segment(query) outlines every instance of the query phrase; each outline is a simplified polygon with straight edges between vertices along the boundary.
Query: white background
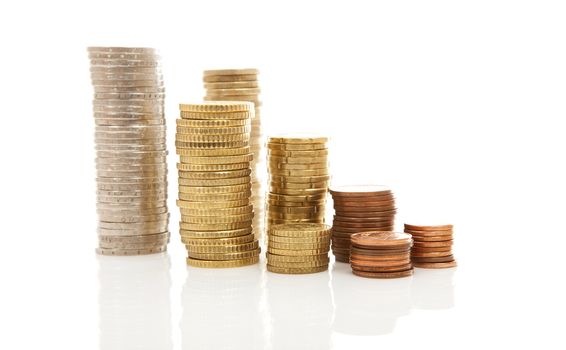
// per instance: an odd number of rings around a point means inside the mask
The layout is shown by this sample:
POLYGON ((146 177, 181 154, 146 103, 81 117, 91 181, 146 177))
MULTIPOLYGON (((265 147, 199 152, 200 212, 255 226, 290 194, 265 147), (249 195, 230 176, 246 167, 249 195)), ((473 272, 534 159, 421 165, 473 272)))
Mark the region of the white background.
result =
POLYGON ((320 349, 431 348, 440 349, 527 346, 542 348, 565 348, 563 329, 566 291, 563 266, 566 185, 565 179, 566 10, 562 1, 254 1, 154 1, 6 1, 0 4, 2 125, 0 129, 3 249, 0 258, 2 285, 0 292, 1 348, 6 349, 182 349, 320 349), (292 131, 314 131, 331 136, 331 170, 336 182, 388 184, 397 193, 399 221, 436 220, 455 223, 455 253, 460 265, 456 270, 418 271, 413 278, 391 281, 355 279, 341 263, 327 273, 308 276, 282 276, 266 273, 263 265, 230 271, 186 269, 183 248, 178 237, 172 127, 179 102, 199 101, 203 96, 202 69, 253 67, 260 68, 265 134, 292 131), (86 45, 152 46, 161 49, 166 80, 170 159, 170 200, 172 241, 168 255, 125 259, 96 257, 95 179, 90 84, 86 45))

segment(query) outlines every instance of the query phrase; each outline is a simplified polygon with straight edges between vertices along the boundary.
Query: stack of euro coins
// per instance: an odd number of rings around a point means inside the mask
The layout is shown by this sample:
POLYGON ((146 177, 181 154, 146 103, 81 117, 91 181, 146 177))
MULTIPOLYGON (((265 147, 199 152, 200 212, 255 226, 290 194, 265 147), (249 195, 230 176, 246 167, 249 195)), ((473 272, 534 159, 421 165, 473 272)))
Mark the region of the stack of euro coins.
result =
POLYGON ((234 69, 208 70, 204 71, 203 76, 204 86, 206 91, 205 100, 212 101, 246 101, 254 103, 254 116, 251 121, 250 142, 250 149, 254 157, 252 164, 252 203, 254 207, 255 214, 253 224, 258 239, 263 231, 264 218, 265 177, 265 155, 263 154, 264 142, 261 126, 261 116, 259 95, 260 91, 258 79, 259 70, 253 69, 234 69))
POLYGON ((268 151, 268 160, 269 184, 266 204, 268 233, 271 225, 294 223, 324 223, 325 208, 329 179, 327 138, 308 135, 286 135, 269 137, 267 145, 268 151))
POLYGON ((103 255, 138 255, 165 252, 169 239, 167 198, 166 129, 164 115, 164 88, 159 56, 154 48, 89 47, 87 51, 90 61, 91 82, 94 90, 93 113, 95 124, 98 229, 99 245, 96 252, 103 255))
POLYGON ((271 225, 268 234, 267 270, 271 272, 287 274, 303 274, 320 272, 328 269, 329 259, 328 254, 330 247, 330 226, 324 224, 310 223, 295 223, 291 224, 271 225))
POLYGON ((394 221, 396 212, 395 201, 392 191, 388 187, 379 185, 354 185, 352 186, 331 186, 330 190, 333 200, 335 213, 333 221, 332 238, 332 250, 335 257, 336 261, 348 263, 350 255, 351 237, 352 234, 366 231, 390 231, 394 229, 394 221))
POLYGON ((411 258, 414 266, 420 268, 428 268, 432 269, 457 267, 457 263, 452 252, 453 240, 453 225, 449 224, 443 225, 437 225, 429 226, 404 224, 404 231, 412 236, 414 242, 411 253, 411 258))
POLYGON ((253 156, 250 151, 249 142, 250 121, 254 112, 252 103, 223 101, 180 105, 180 117, 177 121, 176 138, 176 149, 181 161, 177 164, 179 179, 179 198, 177 203, 181 213, 180 232, 182 241, 186 246, 188 253, 187 263, 192 266, 213 268, 236 267, 254 264, 259 261, 259 244, 253 233, 252 223, 254 212, 251 202, 251 163, 253 156))
POLYGON ((412 241, 411 235, 407 234, 388 231, 372 231, 353 234, 351 237, 352 244, 350 262, 353 273, 358 276, 372 278, 396 278, 409 276, 413 274, 413 268, 410 257, 412 241))

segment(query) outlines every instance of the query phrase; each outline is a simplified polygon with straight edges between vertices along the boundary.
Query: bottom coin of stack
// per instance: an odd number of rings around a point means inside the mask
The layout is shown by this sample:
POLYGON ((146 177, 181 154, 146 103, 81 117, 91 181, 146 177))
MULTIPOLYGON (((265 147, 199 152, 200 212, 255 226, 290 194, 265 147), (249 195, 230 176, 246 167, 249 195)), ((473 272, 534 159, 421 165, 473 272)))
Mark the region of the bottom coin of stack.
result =
POLYGON ((297 223, 295 224, 286 224, 272 225, 269 230, 268 235, 267 270, 271 272, 287 274, 303 274, 321 272, 328 269, 329 259, 328 254, 330 247, 330 226, 324 224, 310 223, 297 223))
POLYGON ((423 268, 449 268, 458 266, 452 253, 453 237, 453 225, 445 225, 421 226, 405 224, 404 227, 405 233, 410 234, 414 241, 411 252, 411 257, 414 267, 423 268))
POLYGON ((358 276, 372 278, 395 278, 411 276, 413 273, 413 268, 410 255, 412 242, 411 235, 407 234, 387 231, 374 231, 353 234, 351 237, 352 244, 350 262, 353 273, 358 276))
POLYGON ((369 231, 391 231, 394 227, 394 220, 396 212, 394 197, 392 191, 388 187, 379 185, 355 185, 351 186, 333 186, 329 189, 333 199, 335 214, 333 222, 332 235, 332 250, 337 262, 349 263, 351 242, 350 236, 354 233, 369 231))

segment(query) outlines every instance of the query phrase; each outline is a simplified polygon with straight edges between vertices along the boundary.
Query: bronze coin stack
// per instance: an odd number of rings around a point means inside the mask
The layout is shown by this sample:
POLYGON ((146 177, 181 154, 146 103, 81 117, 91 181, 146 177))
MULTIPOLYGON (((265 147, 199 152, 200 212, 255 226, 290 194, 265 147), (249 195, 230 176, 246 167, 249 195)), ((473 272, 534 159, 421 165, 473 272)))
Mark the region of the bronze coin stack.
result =
POLYGON ((104 255, 138 255, 165 252, 169 239, 167 197, 166 130, 164 114, 164 88, 159 56, 156 50, 151 48, 103 47, 89 47, 90 71, 94 91, 93 112, 96 127, 95 132, 96 151, 98 232, 99 244, 96 253, 104 255))
POLYGON ((271 225, 294 223, 324 223, 325 207, 329 180, 327 138, 304 135, 287 135, 275 137, 269 137, 267 145, 268 151, 269 191, 266 206, 268 232, 271 225))
POLYGON ((414 266, 420 268, 428 268, 432 269, 456 267, 457 263, 452 252, 453 240, 453 225, 438 225, 430 226, 414 225, 404 224, 404 231, 412 236, 414 242, 411 253, 411 258, 414 266))
POLYGON ((255 158, 252 161, 252 203, 254 207, 255 215, 253 221, 254 230, 256 238, 260 238, 263 231, 264 221, 265 217, 264 212, 265 184, 265 156, 263 152, 264 142, 261 126, 261 116, 260 107, 262 103, 259 99, 260 88, 259 87, 258 77, 259 71, 256 69, 224 69, 222 70, 208 70, 204 71, 203 76, 204 86, 206 91, 205 100, 212 101, 245 101, 254 103, 254 116, 251 121, 250 142, 250 149, 255 158))
POLYGON ((388 187, 379 185, 355 185, 351 186, 334 186, 329 189, 333 199, 335 214, 333 219, 332 238, 332 250, 335 257, 336 261, 348 263, 350 256, 351 234, 367 231, 392 231, 394 228, 394 221, 396 212, 395 201, 392 191, 388 187))
POLYGON ((322 224, 312 223, 294 223, 288 224, 271 225, 268 234, 267 271, 286 274, 302 274, 320 272, 328 269, 329 259, 328 254, 330 247, 330 226, 322 224))
POLYGON ((350 262, 353 273, 358 276, 372 278, 396 278, 409 276, 413 274, 413 267, 411 263, 411 250, 412 240, 411 235, 407 234, 388 231, 373 231, 353 234, 351 237, 352 244, 350 262))
POLYGON ((207 102, 200 104, 180 104, 181 118, 177 120, 176 149, 181 161, 177 165, 179 177, 179 198, 177 202, 181 212, 180 233, 188 252, 187 264, 192 266, 215 268, 236 267, 254 264, 259 260, 259 245, 253 234, 252 223, 254 212, 250 201, 251 195, 251 162, 253 158, 249 145, 249 124, 254 112, 252 103, 247 102, 207 102))

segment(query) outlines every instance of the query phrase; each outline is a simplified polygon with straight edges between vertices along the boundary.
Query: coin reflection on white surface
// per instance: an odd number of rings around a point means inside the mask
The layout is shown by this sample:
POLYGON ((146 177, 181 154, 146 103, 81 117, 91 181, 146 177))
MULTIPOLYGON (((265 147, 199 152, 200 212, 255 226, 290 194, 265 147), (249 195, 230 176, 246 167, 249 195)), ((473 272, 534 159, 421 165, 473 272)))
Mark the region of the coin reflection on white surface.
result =
POLYGON ((454 278, 456 272, 456 268, 440 269, 416 269, 414 274, 411 289, 411 294, 412 304, 414 308, 419 309, 435 310, 448 309, 454 307, 455 303, 454 278))

